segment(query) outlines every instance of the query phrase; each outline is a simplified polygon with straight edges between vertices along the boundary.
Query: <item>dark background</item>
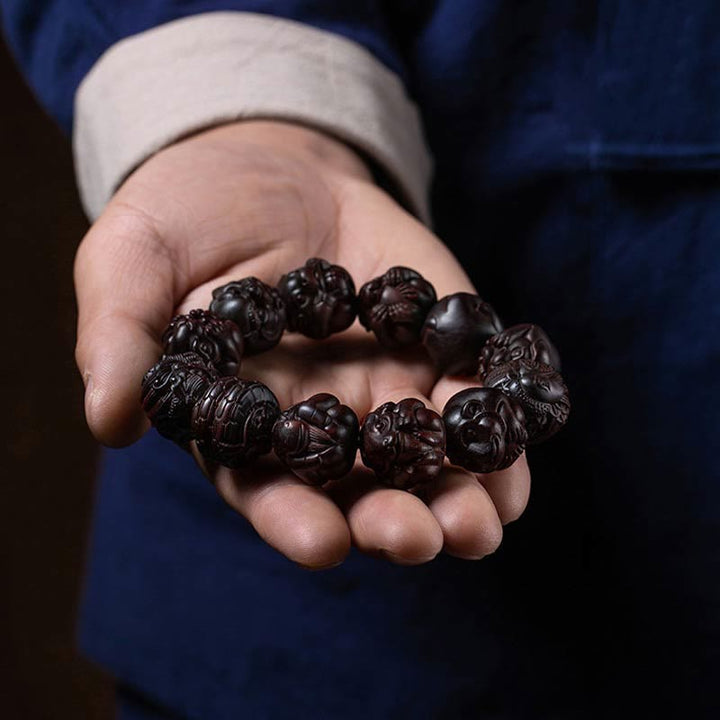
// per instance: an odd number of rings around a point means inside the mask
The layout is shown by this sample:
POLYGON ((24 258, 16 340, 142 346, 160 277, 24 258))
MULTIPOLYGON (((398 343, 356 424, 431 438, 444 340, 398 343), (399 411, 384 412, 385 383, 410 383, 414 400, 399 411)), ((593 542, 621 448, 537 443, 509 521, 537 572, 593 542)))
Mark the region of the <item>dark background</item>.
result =
POLYGON ((69 141, 40 109, 18 73, 4 45, 0 41, 0 156, 1 160, 0 187, 1 312, 3 329, 1 391, 6 410, 1 421, 4 446, 0 487, 0 569, 2 576, 0 603, 0 716, 14 720, 66 719, 111 720, 113 692, 111 680, 74 651, 76 615, 81 593, 92 507, 97 448, 85 424, 82 409, 83 388, 73 360, 76 313, 72 285, 72 256, 87 227, 75 190, 69 141))

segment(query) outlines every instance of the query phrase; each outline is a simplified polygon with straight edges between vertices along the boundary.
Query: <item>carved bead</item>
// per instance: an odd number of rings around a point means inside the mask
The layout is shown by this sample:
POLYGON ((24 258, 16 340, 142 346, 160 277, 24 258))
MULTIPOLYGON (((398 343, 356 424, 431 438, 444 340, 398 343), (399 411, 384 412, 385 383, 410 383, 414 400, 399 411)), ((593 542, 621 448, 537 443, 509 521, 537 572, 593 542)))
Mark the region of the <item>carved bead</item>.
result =
POLYGON ((225 377, 213 382, 206 390, 194 407, 192 413, 192 430, 200 453, 208 459, 231 468, 236 468, 249 464, 259 456, 270 451, 272 428, 279 415, 280 409, 274 394, 261 382, 225 377))
POLYGON ((354 282, 346 269, 322 259, 311 258, 301 267, 283 276, 278 285, 278 290, 286 305, 288 330, 299 332, 311 338, 322 339, 348 328, 356 317, 356 298, 354 282))
POLYGON ((409 398, 396 403, 387 402, 366 416, 361 432, 360 450, 364 464, 375 471, 381 481, 395 488, 409 489, 432 480, 441 472, 445 453, 445 428, 441 418, 437 413, 429 409, 419 399, 409 398))
POLYGON ((477 378, 482 382, 487 374, 494 368, 515 360, 523 360, 547 364, 559 371, 561 367, 559 353, 545 332, 539 326, 532 324, 518 324, 500 332, 488 339, 480 353, 478 372, 477 378))
POLYGON ((432 285, 414 270, 400 266, 390 268, 386 273, 364 284, 358 293, 359 303, 358 313, 361 324, 368 330, 374 332, 383 347, 394 349, 419 342, 421 329, 428 313, 436 301, 436 294, 432 285))
POLYGON ((508 467, 522 454, 527 438, 522 407, 497 389, 476 387, 458 392, 448 400, 443 412, 447 435, 447 456, 452 463, 477 473, 488 473, 508 467))
POLYGON ((422 342, 436 366, 444 375, 473 375, 477 372, 478 356, 486 340, 502 330, 502 325, 492 306, 476 295, 460 292, 445 297, 432 307, 427 316, 421 332, 422 342))
POLYGON ((522 360, 516 360, 493 368, 485 377, 485 386, 497 388, 520 403, 526 416, 526 424, 530 444, 537 444, 554 435, 567 421, 571 408, 568 390, 560 374, 552 367, 543 363, 535 363, 522 360))
POLYGON ((145 375, 142 382, 141 399, 143 407, 150 421, 160 434, 182 446, 186 446, 192 437, 191 426, 191 414, 194 403, 198 400, 205 390, 218 376, 217 372, 206 364, 196 353, 188 352, 177 355, 167 355, 160 359, 145 375))
POLYGON ((286 327, 286 315, 285 304, 277 290, 254 277, 248 277, 241 280, 228 283, 214 290, 210 311, 221 317, 233 321, 240 329, 244 342, 244 353, 249 356, 269 350, 278 344, 286 327))
POLYGON ((214 367, 222 375, 236 375, 240 366, 243 350, 243 339, 239 328, 232 321, 219 317, 208 311, 200 309, 193 309, 188 314, 176 316, 167 327, 162 337, 165 353, 170 355, 188 352, 195 352, 206 362, 214 367))
POLYGON ((354 463, 358 446, 359 423, 357 416, 353 410, 339 402, 338 398, 330 394, 321 393, 289 408, 281 414, 273 429, 273 449, 280 460, 296 475, 311 485, 321 485, 327 481, 340 478, 350 472, 354 463))

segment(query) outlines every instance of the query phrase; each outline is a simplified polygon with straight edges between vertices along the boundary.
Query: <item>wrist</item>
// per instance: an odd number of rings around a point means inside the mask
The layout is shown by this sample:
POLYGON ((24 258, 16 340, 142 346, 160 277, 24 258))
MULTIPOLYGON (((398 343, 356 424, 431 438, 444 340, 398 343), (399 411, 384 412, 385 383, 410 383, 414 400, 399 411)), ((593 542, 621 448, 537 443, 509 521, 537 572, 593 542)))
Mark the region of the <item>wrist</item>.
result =
POLYGON ((293 156, 300 160, 309 161, 320 168, 332 173, 366 181, 372 182, 372 174, 368 165, 359 153, 343 142, 319 130, 290 122, 270 120, 247 120, 230 123, 201 133, 209 140, 216 138, 222 142, 231 142, 246 143, 271 149, 293 156))

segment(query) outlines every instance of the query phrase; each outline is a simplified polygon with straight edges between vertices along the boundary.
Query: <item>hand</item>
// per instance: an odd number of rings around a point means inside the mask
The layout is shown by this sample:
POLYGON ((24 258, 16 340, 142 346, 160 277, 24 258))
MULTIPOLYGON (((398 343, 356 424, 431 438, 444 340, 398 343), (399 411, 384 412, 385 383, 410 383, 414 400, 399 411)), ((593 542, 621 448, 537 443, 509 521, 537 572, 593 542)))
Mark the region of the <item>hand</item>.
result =
MULTIPOLYGON (((252 274, 274 285, 282 274, 303 264, 308 257, 322 257, 346 267, 358 286, 394 265, 412 266, 434 284, 438 295, 475 290, 448 248, 376 186, 360 158, 345 146, 315 131, 277 122, 243 122, 220 127, 175 144, 147 161, 126 180, 81 244, 76 260, 75 277, 79 309, 77 361, 86 384, 86 417, 98 441, 114 447, 131 443, 148 428, 138 400, 142 376, 161 354, 159 339, 172 314, 209 305, 212 288, 252 274)), ((481 477, 448 465, 439 479, 418 495, 379 486, 362 466, 330 491, 309 487, 270 459, 240 472, 218 467, 210 472, 217 491, 269 544, 303 567, 320 568, 339 564, 352 546, 404 565, 429 561, 442 550, 461 558, 478 558, 496 550, 502 538, 502 524, 518 517, 526 506, 531 481, 524 455, 511 468, 481 477)), ((465 383, 437 376, 425 354, 417 349, 401 354, 387 352, 356 322, 348 331, 321 342, 287 334, 276 350, 245 360, 240 374, 266 382, 284 408, 317 392, 332 392, 362 416, 385 401, 417 396, 438 411, 465 383)))

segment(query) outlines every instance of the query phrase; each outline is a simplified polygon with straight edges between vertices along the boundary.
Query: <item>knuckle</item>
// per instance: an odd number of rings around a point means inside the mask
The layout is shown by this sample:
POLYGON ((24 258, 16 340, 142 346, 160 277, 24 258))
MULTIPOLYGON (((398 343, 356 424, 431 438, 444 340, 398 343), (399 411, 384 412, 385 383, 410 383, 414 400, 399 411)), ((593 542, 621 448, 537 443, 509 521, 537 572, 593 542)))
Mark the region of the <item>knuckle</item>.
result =
POLYGON ((82 282, 86 273, 91 272, 98 263, 118 262, 121 257, 137 260, 139 256, 171 263, 177 260, 174 252, 160 231, 158 221, 144 210, 118 201, 113 201, 100 218, 93 224, 80 243, 74 260, 74 273, 76 284, 82 282))

